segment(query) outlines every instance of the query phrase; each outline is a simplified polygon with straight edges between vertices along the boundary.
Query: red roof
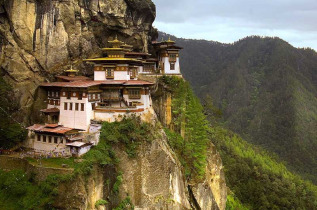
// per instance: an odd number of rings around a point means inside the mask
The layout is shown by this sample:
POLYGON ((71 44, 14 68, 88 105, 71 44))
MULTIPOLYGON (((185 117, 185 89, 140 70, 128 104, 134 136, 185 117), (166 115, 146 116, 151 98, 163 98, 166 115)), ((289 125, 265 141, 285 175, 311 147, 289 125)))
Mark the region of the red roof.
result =
POLYGON ((60 82, 44 83, 40 85, 43 87, 71 87, 76 88, 74 87, 81 88, 87 88, 92 86, 103 85, 151 85, 155 84, 150 82, 139 80, 104 80, 100 81, 83 81, 65 82, 60 82))
POLYGON ((155 84, 150 82, 139 80, 129 80, 125 82, 124 85, 153 85, 155 84))
POLYGON ((43 132, 59 134, 64 134, 69 131, 73 130, 73 128, 69 128, 65 127, 59 125, 59 126, 53 128, 51 127, 47 127, 47 125, 35 124, 34 125, 27 128, 29 130, 31 130, 37 132, 43 132))
POLYGON ((41 112, 48 113, 57 113, 61 111, 57 108, 50 108, 48 109, 44 109, 40 110, 41 112))
POLYGON ((80 80, 82 81, 65 82, 58 82, 44 83, 40 85, 43 87, 78 87, 85 88, 98 85, 102 84, 99 82, 101 81, 84 80, 85 81, 80 80))
POLYGON ((90 78, 83 76, 72 76, 74 77, 70 76, 66 76, 60 75, 62 76, 57 76, 55 77, 66 81, 76 81, 85 80, 89 80, 90 78))
POLYGON ((58 124, 45 124, 45 127, 48 128, 55 128, 59 126, 58 124))

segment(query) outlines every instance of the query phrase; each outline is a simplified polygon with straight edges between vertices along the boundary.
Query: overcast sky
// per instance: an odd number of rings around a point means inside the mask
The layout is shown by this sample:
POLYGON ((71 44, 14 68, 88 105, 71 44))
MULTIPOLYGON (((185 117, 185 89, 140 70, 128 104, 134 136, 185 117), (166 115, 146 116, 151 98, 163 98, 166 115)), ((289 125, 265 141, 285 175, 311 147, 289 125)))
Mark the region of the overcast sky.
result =
POLYGON ((317 50, 317 0, 222 0, 152 0, 156 5, 156 10, 157 16, 154 25, 159 30, 176 36, 185 38, 202 39, 217 41, 225 43, 230 43, 249 35, 273 36, 277 36, 285 40, 296 47, 310 47, 317 50))

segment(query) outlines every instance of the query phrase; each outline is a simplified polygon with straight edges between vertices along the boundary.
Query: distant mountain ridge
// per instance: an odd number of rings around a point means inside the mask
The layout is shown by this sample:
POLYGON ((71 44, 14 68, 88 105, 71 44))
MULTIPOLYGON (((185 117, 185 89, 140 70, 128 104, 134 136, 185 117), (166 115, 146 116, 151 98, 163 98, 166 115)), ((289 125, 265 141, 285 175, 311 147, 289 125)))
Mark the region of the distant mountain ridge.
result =
MULTIPOLYGON (((212 96, 215 105, 223 110, 223 122, 225 126, 234 131, 250 142, 261 146, 270 151, 275 153, 293 169, 316 183, 317 179, 317 98, 317 53, 311 49, 301 49, 295 48, 280 38, 263 38, 255 36, 247 37, 232 44, 224 44, 212 41, 181 39, 171 36, 183 48, 181 56, 182 74, 192 85, 197 95, 202 99, 208 94, 212 96)), ((160 32, 160 38, 166 39, 169 35, 160 32)))

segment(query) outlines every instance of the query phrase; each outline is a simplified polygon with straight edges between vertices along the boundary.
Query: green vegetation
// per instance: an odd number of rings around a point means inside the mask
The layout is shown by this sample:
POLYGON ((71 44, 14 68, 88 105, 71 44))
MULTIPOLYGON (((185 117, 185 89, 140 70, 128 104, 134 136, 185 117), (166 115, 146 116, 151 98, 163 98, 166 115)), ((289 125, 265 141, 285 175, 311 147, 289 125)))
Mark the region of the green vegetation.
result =
POLYGON ((133 116, 129 118, 125 118, 119 122, 108 123, 110 122, 104 122, 102 126, 99 144, 91 149, 90 151, 83 156, 83 161, 75 165, 75 174, 89 174, 93 168, 94 165, 99 165, 100 167, 111 166, 115 166, 118 162, 112 147, 114 145, 124 146, 126 152, 130 158, 136 157, 137 153, 138 146, 142 143, 149 142, 154 138, 154 132, 151 125, 147 123, 141 121, 139 117, 133 116))
POLYGON ((227 130, 220 127, 211 127, 210 132, 211 138, 221 155, 225 169, 226 183, 234 193, 235 197, 230 194, 228 199, 227 208, 232 209, 238 208, 240 200, 244 206, 250 207, 252 209, 317 209, 317 186, 307 181, 302 180, 301 177, 293 174, 283 164, 279 162, 268 153, 259 148, 253 146, 245 141, 237 135, 227 130))
POLYGON ((103 125, 101 135, 101 139, 104 140, 110 144, 123 144, 126 152, 130 158, 136 157, 137 153, 137 149, 140 144, 143 143, 152 141, 154 136, 153 130, 153 126, 148 123, 142 122, 140 118, 135 116, 130 118, 125 118, 121 121, 112 123, 104 122, 103 125))
POLYGON ((116 210, 133 210, 134 208, 133 203, 132 205, 131 198, 129 197, 127 197, 123 200, 122 200, 120 204, 115 208, 113 209, 116 210))
POLYGON ((95 203, 95 207, 97 207, 101 205, 105 205, 108 204, 108 201, 101 199, 99 200, 95 203))
POLYGON ((251 208, 244 206, 236 196, 231 192, 229 192, 227 196, 226 209, 227 210, 247 210, 251 208))
MULTIPOLYGON (((184 48, 181 52, 182 75, 189 81, 198 97, 203 101, 208 93, 213 99, 214 104, 223 111, 222 123, 227 128, 241 135, 246 141, 262 147, 269 151, 276 153, 286 164, 288 168, 317 183, 317 101, 316 97, 317 93, 317 53, 310 49, 298 49, 278 38, 252 36, 240 40, 232 44, 225 44, 201 40, 191 40, 171 38, 184 48)), ((165 40, 169 35, 165 35, 165 40)))
POLYGON ((25 173, 19 170, 14 170, 9 172, 5 172, 0 169, 0 209, 52 209, 52 204, 57 193, 57 187, 59 182, 56 176, 48 176, 46 181, 42 182, 39 184, 34 183, 32 177, 28 177, 25 173))
POLYGON ((14 100, 12 87, 8 84, 7 84, 3 78, 4 77, 0 77, 0 148, 8 149, 12 147, 26 138, 26 131, 18 122, 14 120, 14 116, 10 116, 15 112, 17 112, 19 108, 19 104, 14 100))
POLYGON ((73 168, 74 168, 76 164, 75 161, 74 163, 75 158, 50 158, 36 159, 28 157, 27 160, 34 165, 36 165, 46 167, 62 168, 64 164, 66 167, 73 168))
POLYGON ((185 169, 185 174, 188 179, 201 179, 204 177, 206 164, 207 150, 210 142, 207 135, 208 126, 208 122, 203 112, 203 108, 198 99, 193 93, 189 84, 180 78, 164 76, 160 78, 161 82, 171 91, 172 95, 172 111, 173 109, 171 126, 173 130, 165 130, 168 137, 168 142, 177 155, 185 169), (185 132, 185 139, 180 134, 185 132))
MULTIPOLYGON (((32 158, 26 158, 30 163, 47 167, 60 167, 64 164, 71 168, 74 168, 74 173, 70 175, 51 175, 43 182, 35 183, 33 179, 20 171, 12 171, 8 172, 0 171, 0 209, 52 209, 52 205, 54 201, 54 197, 58 194, 58 185, 62 182, 68 182, 80 175, 86 176, 90 174, 95 166, 104 167, 111 167, 116 168, 118 161, 112 148, 115 144, 120 147, 124 147, 129 157, 132 158, 136 157, 138 148, 141 143, 145 143, 151 141, 154 137, 154 130, 152 125, 141 121, 139 117, 133 116, 129 118, 125 118, 121 121, 112 123, 104 122, 101 131, 100 141, 98 145, 94 147, 87 153, 83 156, 81 161, 76 162, 74 158, 53 158, 37 160, 32 158)), ((113 171, 117 173, 113 184, 111 194, 116 195, 119 193, 119 188, 122 182, 122 173, 113 171)), ((115 209, 133 209, 130 197, 126 197, 115 209)), ((104 205, 111 201, 99 200, 95 205, 104 205)), ((108 178, 106 185, 110 186, 110 181, 108 178)))

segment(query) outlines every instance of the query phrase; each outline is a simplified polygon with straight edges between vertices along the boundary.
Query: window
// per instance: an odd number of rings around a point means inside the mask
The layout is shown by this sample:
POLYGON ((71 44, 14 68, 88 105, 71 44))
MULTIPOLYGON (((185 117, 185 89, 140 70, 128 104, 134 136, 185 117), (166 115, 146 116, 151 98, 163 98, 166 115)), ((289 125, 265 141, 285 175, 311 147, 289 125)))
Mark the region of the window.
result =
POLYGON ((129 90, 129 98, 136 99, 140 99, 141 98, 140 91, 139 89, 133 89, 129 90))
POLYGON ((91 98, 91 94, 88 94, 88 99, 90 102, 91 98))
POLYGON ((114 78, 114 70, 110 68, 107 68, 106 71, 106 77, 109 78, 114 78))
POLYGON ((79 107, 79 103, 76 103, 75 106, 75 110, 78 111, 79 107))
POLYGON ((37 135, 37 141, 41 141, 41 135, 37 135))
POLYGON ((56 92, 56 97, 59 97, 59 92, 56 92))
POLYGON ((176 62, 176 54, 169 54, 169 61, 172 62, 176 62))
POLYGON ((175 70, 175 63, 170 63, 170 70, 175 70))
POLYGON ((72 110, 73 108, 73 103, 69 103, 69 110, 72 110))
POLYGON ((67 110, 67 103, 65 101, 64 106, 64 110, 67 110))
POLYGON ((154 72, 154 64, 145 64, 143 70, 143 72, 154 72))
POLYGON ((92 110, 95 110, 96 106, 95 103, 92 103, 92 110))
POLYGON ((55 95, 55 92, 52 92, 52 97, 56 96, 55 95))
POLYGON ((50 96, 50 91, 48 91, 48 96, 50 96))
POLYGON ((94 100, 96 98, 96 94, 92 94, 94 100))
POLYGON ((43 135, 43 142, 46 142, 46 136, 43 135))
POLYGON ((71 92, 69 90, 67 93, 67 99, 71 99, 71 92))
POLYGON ((82 92, 79 92, 78 96, 78 100, 82 100, 83 94, 82 92))
POLYGON ((54 137, 54 143, 57 144, 58 142, 58 137, 54 137))
POLYGON ((48 142, 51 143, 52 143, 52 137, 50 136, 48 136, 48 142))
POLYGON ((131 69, 130 70, 130 78, 132 78, 132 79, 136 77, 137 69, 135 68, 131 69))
POLYGON ((81 111, 84 111, 84 103, 81 103, 81 111))

